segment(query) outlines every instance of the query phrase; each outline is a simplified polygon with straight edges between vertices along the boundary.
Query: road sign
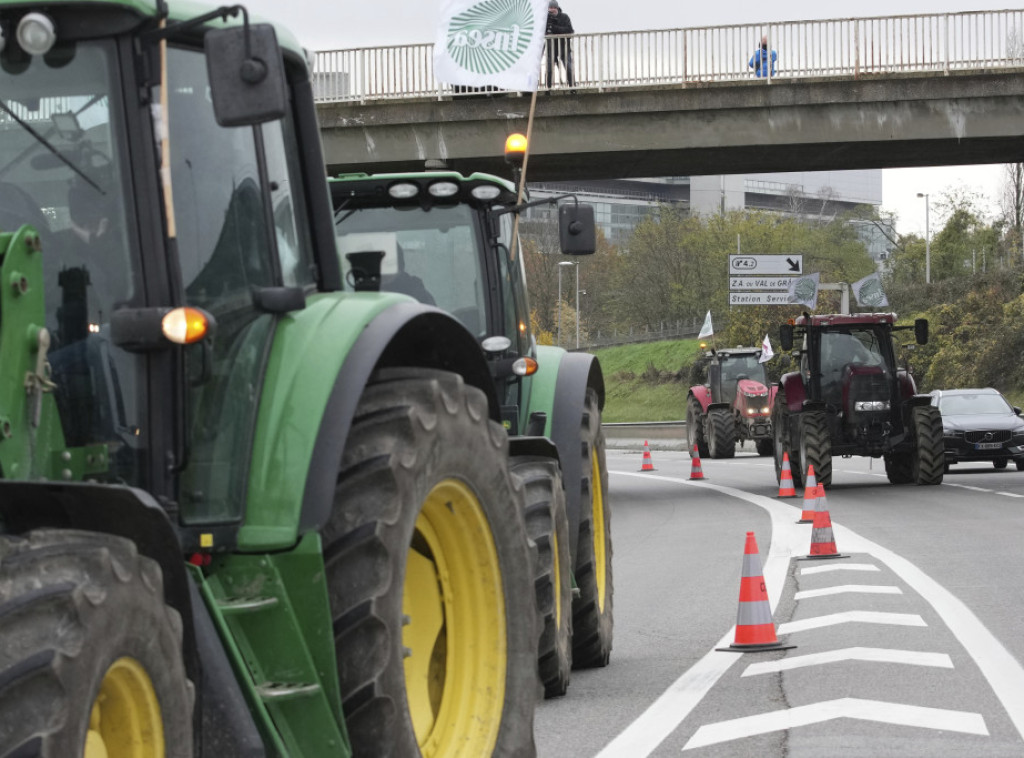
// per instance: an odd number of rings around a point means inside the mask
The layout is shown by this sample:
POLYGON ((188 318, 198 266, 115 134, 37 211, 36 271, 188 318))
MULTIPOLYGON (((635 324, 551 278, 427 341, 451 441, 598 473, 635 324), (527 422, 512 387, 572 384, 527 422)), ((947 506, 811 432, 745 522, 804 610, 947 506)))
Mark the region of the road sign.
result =
POLYGON ((779 293, 767 292, 730 292, 730 305, 790 305, 788 292, 779 293))
POLYGON ((761 275, 765 274, 790 275, 798 275, 803 273, 803 263, 801 254, 785 255, 738 255, 734 254, 729 256, 729 274, 744 275, 761 275))
POLYGON ((787 291, 796 277, 776 276, 730 276, 730 291, 769 291, 782 292, 787 291))

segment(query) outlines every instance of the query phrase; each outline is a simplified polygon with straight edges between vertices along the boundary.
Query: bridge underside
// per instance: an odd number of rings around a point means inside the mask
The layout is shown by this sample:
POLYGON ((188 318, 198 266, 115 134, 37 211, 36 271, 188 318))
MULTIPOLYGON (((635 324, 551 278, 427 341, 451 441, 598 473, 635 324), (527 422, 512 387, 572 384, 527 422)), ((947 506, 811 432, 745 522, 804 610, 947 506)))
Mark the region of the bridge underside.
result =
MULTIPOLYGON (((776 81, 767 86, 763 82, 607 92, 558 93, 538 96, 528 171, 531 181, 753 173, 776 171, 806 171, 1015 162, 1024 162, 1024 70, 1002 71, 990 74, 918 75, 867 79, 776 81)), ((502 155, 505 136, 516 131, 526 133, 530 97, 502 95, 461 100, 319 105, 319 115, 329 173, 352 171, 384 172, 422 169, 425 160, 442 160, 453 170, 509 174, 502 155)))

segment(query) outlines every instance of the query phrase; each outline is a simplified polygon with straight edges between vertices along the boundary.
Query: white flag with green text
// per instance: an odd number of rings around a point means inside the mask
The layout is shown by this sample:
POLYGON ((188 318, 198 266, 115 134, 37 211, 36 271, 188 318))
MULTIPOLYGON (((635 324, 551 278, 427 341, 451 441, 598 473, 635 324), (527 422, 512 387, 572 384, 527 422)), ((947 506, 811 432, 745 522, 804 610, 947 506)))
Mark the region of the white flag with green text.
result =
POLYGON ((442 0, 434 54, 435 75, 440 82, 458 86, 487 87, 520 91, 536 91, 545 39, 548 0, 442 0))

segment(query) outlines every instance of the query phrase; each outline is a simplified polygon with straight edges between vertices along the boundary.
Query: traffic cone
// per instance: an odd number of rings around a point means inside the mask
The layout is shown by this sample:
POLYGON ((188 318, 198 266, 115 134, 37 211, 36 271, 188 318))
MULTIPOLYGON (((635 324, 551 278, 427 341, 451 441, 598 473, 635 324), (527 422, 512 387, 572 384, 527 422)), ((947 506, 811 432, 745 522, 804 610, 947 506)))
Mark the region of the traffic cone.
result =
POLYGON ((779 483, 779 492, 777 497, 782 498, 788 498, 797 496, 795 489, 790 460, 789 459, 788 452, 784 451, 783 461, 782 466, 779 483))
POLYGON ((830 558, 844 558, 849 556, 838 554, 833 534, 830 514, 828 509, 824 486, 818 484, 817 499, 812 531, 810 553, 805 559, 830 558))
POLYGON ((815 508, 818 490, 813 465, 809 463, 805 480, 803 508, 800 520, 796 523, 813 523, 815 516, 815 508))
POLYGON ((653 464, 648 443, 645 439, 641 471, 655 471, 653 464))
POLYGON ((744 554, 737 618, 733 643, 727 648, 717 649, 734 652, 752 652, 785 649, 796 647, 791 645, 783 645, 777 638, 766 589, 761 562, 754 532, 747 532, 744 554))
POLYGON ((699 454, 698 447, 695 445, 693 449, 693 453, 691 459, 691 471, 690 480, 700 480, 705 478, 703 474, 699 454))

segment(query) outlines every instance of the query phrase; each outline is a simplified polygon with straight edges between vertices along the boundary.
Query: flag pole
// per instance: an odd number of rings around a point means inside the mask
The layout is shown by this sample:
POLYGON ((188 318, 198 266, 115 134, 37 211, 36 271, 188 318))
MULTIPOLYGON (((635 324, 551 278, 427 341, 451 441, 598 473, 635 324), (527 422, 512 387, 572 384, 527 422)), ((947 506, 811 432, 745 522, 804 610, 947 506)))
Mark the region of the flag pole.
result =
MULTIPOLYGON (((537 84, 532 93, 531 102, 528 117, 526 139, 526 148, 524 152, 521 171, 519 173, 519 184, 517 196, 517 205, 521 205, 525 197, 528 161, 532 142, 532 132, 540 82, 540 76, 543 59, 543 54, 537 66, 537 84)), ((520 220, 521 213, 515 213, 514 217, 510 253, 511 261, 515 262, 517 255, 520 220)))

